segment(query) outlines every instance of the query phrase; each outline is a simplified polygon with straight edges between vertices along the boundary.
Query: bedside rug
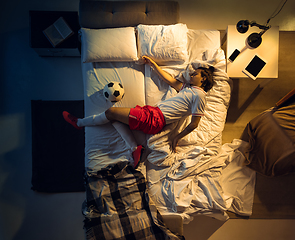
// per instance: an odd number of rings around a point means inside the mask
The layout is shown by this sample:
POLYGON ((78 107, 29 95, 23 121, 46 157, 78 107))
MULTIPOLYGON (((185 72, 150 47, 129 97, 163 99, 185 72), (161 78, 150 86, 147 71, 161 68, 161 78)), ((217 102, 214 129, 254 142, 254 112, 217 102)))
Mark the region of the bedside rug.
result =
POLYGON ((85 191, 84 186, 84 130, 78 130, 64 120, 62 114, 64 110, 69 112, 78 117, 84 117, 84 100, 70 101, 53 101, 31 100, 31 107, 32 135, 32 190, 40 192, 76 192, 85 191))

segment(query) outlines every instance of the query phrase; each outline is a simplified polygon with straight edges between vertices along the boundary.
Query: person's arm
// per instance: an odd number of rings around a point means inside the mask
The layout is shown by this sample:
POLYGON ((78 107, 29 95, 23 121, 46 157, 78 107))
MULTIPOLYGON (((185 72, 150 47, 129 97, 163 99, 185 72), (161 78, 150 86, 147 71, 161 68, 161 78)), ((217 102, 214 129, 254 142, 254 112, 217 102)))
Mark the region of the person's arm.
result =
POLYGON ((179 140, 185 136, 190 133, 196 128, 197 128, 198 125, 200 121, 201 117, 199 116, 192 116, 192 118, 190 124, 181 132, 172 140, 172 149, 175 153, 176 151, 176 147, 179 140))
POLYGON ((183 83, 174 78, 168 73, 160 68, 151 58, 147 56, 146 56, 141 57, 145 60, 145 64, 146 63, 153 67, 156 72, 162 79, 164 81, 170 85, 172 87, 178 92, 179 92, 182 87, 183 83))

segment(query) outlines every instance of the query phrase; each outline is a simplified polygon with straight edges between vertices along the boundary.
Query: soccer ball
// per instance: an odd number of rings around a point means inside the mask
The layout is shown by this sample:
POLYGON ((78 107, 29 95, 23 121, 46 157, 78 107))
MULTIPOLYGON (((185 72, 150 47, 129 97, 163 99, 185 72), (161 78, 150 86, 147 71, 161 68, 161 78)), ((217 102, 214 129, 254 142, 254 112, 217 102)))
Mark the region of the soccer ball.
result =
POLYGON ((121 83, 117 82, 111 82, 107 84, 106 84, 103 90, 103 94, 106 99, 111 102, 117 102, 121 100, 124 96, 124 89, 121 83))

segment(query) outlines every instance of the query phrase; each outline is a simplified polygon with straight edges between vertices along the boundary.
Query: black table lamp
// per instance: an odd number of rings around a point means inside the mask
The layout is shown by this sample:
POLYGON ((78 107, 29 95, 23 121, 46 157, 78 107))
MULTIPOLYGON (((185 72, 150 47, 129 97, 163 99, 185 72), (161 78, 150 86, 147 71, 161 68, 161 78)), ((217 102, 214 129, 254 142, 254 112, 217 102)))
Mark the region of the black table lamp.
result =
POLYGON ((253 33, 248 36, 247 40, 246 40, 248 45, 252 48, 256 48, 261 44, 262 40, 262 36, 270 27, 271 26, 257 24, 255 21, 250 22, 247 20, 241 20, 237 23, 236 27, 238 32, 242 33, 246 33, 248 30, 250 25, 251 27, 254 26, 255 26, 263 30, 259 33, 253 33))
POLYGON ((253 33, 248 36, 247 40, 246 40, 248 45, 252 48, 257 48, 262 42, 262 35, 272 26, 268 26, 268 24, 272 18, 273 18, 279 14, 283 8, 287 1, 288 0, 285 0, 282 4, 282 6, 275 11, 272 15, 267 21, 266 25, 261 25, 257 23, 254 21, 250 22, 247 20, 241 20, 237 23, 236 27, 238 32, 241 33, 246 33, 248 30, 250 25, 251 27, 254 26, 255 26, 262 30, 260 33, 253 33))

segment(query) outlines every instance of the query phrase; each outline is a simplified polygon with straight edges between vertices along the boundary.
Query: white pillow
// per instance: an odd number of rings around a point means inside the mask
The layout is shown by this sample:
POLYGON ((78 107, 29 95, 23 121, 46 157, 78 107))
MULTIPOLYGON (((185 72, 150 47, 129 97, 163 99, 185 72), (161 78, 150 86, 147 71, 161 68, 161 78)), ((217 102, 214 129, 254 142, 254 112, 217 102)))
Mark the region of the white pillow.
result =
POLYGON ((178 76, 176 76, 176 79, 180 80, 182 82, 188 83, 190 80, 190 76, 194 71, 200 67, 207 68, 208 68, 211 66, 215 67, 214 66, 215 62, 215 59, 211 59, 207 61, 199 60, 197 59, 187 65, 186 69, 181 72, 180 72, 178 76))
POLYGON ((187 44, 188 43, 187 36, 188 29, 186 24, 178 24, 165 26, 163 25, 141 25, 143 24, 137 26, 138 36, 138 57, 140 58, 145 55, 150 57, 159 64, 167 62, 183 62, 187 61, 188 57, 187 44))
POLYGON ((89 62, 112 62, 133 61, 137 61, 137 52, 135 30, 133 27, 126 27, 124 28, 102 29, 92 29, 82 28, 82 60, 84 63, 89 62))
POLYGON ((191 62, 195 60, 196 59, 203 59, 203 52, 209 49, 212 49, 217 50, 220 46, 220 32, 217 30, 199 30, 189 29, 187 34, 188 38, 188 46, 189 62, 191 62))

